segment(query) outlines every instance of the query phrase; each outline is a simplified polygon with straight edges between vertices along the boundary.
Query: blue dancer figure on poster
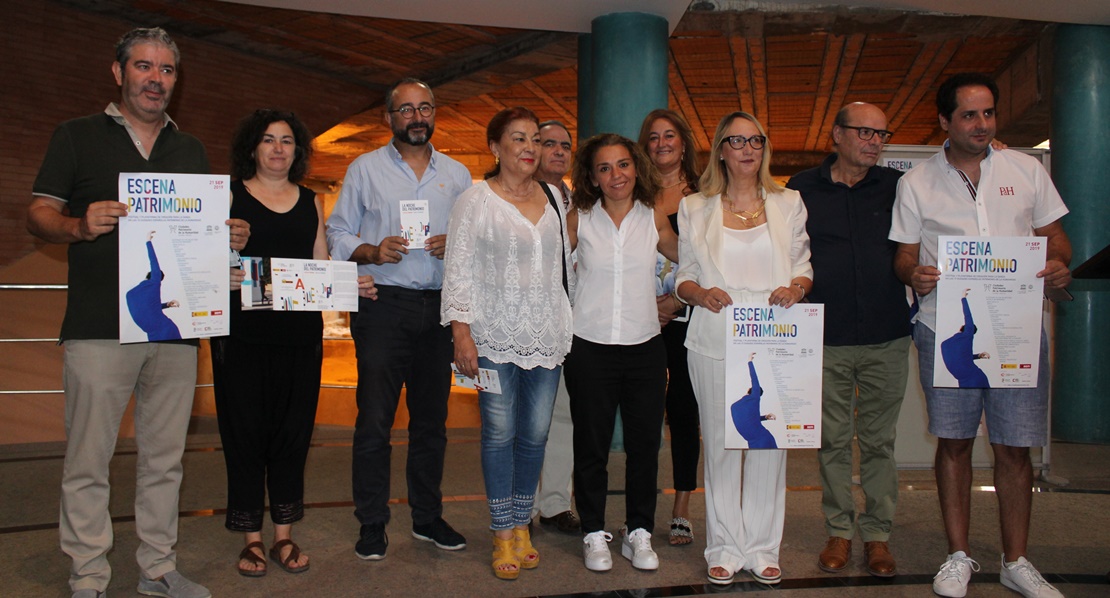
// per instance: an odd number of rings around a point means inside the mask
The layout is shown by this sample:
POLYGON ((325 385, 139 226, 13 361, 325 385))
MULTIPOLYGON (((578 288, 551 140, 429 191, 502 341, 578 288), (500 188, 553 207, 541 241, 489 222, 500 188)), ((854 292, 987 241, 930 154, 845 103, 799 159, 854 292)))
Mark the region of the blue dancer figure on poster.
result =
POLYGON ((146 245, 150 267, 145 279, 126 293, 126 302, 132 319, 147 335, 149 341, 178 340, 182 338, 179 330, 176 325, 163 311, 165 309, 179 307, 179 301, 173 300, 163 303, 161 299, 161 286, 166 274, 160 269, 157 256, 152 243, 155 231, 151 231, 148 235, 146 245))
POLYGON ((778 449, 774 436, 764 427, 763 422, 777 419, 773 413, 761 414, 760 409, 760 400, 764 392, 759 383, 754 364, 755 353, 751 353, 748 364, 751 381, 751 386, 746 395, 731 405, 730 409, 733 423, 737 431, 746 441, 749 449, 778 449))
POLYGON ((974 323, 967 297, 970 289, 965 289, 962 299, 962 305, 964 317, 964 324, 957 333, 941 343, 941 353, 944 364, 949 371, 956 379, 960 388, 989 388, 989 381, 985 373, 975 364, 975 360, 991 358, 988 352, 973 353, 974 338, 977 328, 974 323))

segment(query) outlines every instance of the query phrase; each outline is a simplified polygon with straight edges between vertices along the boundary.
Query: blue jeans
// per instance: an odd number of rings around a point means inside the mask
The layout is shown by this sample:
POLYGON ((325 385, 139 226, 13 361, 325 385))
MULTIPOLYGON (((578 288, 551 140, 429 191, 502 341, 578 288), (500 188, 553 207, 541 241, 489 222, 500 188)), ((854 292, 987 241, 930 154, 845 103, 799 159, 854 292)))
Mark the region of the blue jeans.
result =
POLYGON ((913 331, 919 357, 920 382, 925 395, 929 419, 928 432, 942 439, 969 439, 975 437, 979 423, 985 413, 986 425, 990 443, 1014 447, 1029 447, 1046 446, 1048 439, 1048 419, 1049 367, 1047 334, 1041 329, 1038 379, 1036 388, 950 388, 933 386, 935 333, 922 322, 917 322, 913 331))
POLYGON ((498 395, 479 391, 479 401, 482 423, 481 453, 484 481, 491 517, 491 530, 503 530, 528 524, 544 458, 544 454, 561 368, 548 369, 540 367, 523 369, 514 364, 500 364, 479 356, 478 367, 494 370, 498 373, 502 393, 498 395))

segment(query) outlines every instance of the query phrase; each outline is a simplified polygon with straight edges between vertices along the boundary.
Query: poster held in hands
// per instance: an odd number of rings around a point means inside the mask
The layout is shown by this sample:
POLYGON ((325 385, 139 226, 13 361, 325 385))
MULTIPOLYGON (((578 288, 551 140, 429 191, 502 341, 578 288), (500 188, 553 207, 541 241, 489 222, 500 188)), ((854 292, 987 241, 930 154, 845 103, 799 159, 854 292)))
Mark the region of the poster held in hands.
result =
POLYGON ((241 296, 242 310, 303 311, 358 311, 358 280, 357 265, 353 262, 288 258, 243 256, 241 260, 245 275, 242 285, 241 296))
POLYGON ((492 369, 478 368, 477 375, 475 378, 466 377, 458 370, 456 365, 452 362, 451 367, 454 380, 454 385, 461 388, 468 388, 492 394, 501 394, 501 388, 498 371, 492 369))
POLYGON ((127 343, 211 337, 229 334, 229 280, 228 265, 229 229, 226 223, 230 210, 229 177, 225 175, 150 173, 120 173, 118 181, 119 201, 127 206, 127 216, 119 219, 119 335, 121 343, 127 343))
POLYGON ((936 288, 936 343, 934 347, 934 386, 957 388, 1010 388, 1035 387, 1038 380, 1044 281, 1035 275, 1045 268, 1047 243, 1044 237, 1001 237, 941 236, 938 242, 938 269, 942 272, 936 288))
POLYGON ((405 200, 400 202, 400 218, 401 230, 399 235, 409 242, 408 249, 424 249, 425 242, 430 235, 430 217, 428 200, 405 200))
POLYGON ((821 448, 821 406, 824 312, 823 304, 799 303, 788 309, 757 303, 742 303, 726 307, 726 366, 724 420, 726 449, 767 449, 821 448))

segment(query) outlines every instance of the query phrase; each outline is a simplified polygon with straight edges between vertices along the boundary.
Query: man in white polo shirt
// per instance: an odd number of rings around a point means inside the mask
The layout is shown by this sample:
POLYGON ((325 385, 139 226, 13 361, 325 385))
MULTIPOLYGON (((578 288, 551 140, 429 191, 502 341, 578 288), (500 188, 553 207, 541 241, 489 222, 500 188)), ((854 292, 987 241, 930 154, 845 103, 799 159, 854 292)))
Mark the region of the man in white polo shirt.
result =
POLYGON ((1040 236, 1047 240, 1047 264, 1039 274, 1047 288, 1065 288, 1070 281, 1071 244, 1059 221, 1068 211, 1040 162, 1013 150, 991 150, 990 143, 995 135, 998 88, 990 78, 979 74, 956 74, 938 89, 937 104, 940 125, 949 135, 943 151, 908 172, 899 182, 889 238, 899 244, 895 259, 895 272, 921 299, 913 336, 919 352, 920 378, 927 402, 930 433, 938 437, 935 471, 950 555, 934 579, 933 591, 940 596, 964 597, 972 571, 979 566, 969 555, 971 452, 980 419, 984 411, 995 461, 994 482, 999 505, 1003 550, 1001 584, 1028 597, 1063 596, 1025 559, 1032 499, 1033 472, 1028 447, 1045 445, 1047 437, 1048 382, 1047 341, 1042 331, 1040 376, 1036 388, 1006 389, 970 389, 936 388, 932 386, 935 333, 938 236, 943 235, 992 236, 1040 236))

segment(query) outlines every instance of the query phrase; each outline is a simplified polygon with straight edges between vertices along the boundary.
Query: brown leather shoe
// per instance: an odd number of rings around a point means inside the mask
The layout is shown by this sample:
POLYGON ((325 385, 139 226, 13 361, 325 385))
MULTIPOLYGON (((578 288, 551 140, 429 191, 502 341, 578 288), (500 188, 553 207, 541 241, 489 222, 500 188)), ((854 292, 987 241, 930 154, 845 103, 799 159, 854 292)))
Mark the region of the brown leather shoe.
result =
POLYGON ((887 542, 877 541, 864 543, 865 556, 867 560, 867 569, 870 574, 877 577, 887 578, 896 576, 896 563, 892 554, 889 549, 887 542))
POLYGON ((549 526, 554 525, 558 531, 568 534, 577 534, 581 532, 581 526, 579 520, 572 511, 565 511, 549 518, 542 516, 539 518, 541 524, 549 526))
POLYGON ((833 536, 828 539, 826 546, 821 552, 819 556, 819 566, 821 570, 831 573, 836 573, 841 571, 846 567, 851 554, 851 540, 833 536))

